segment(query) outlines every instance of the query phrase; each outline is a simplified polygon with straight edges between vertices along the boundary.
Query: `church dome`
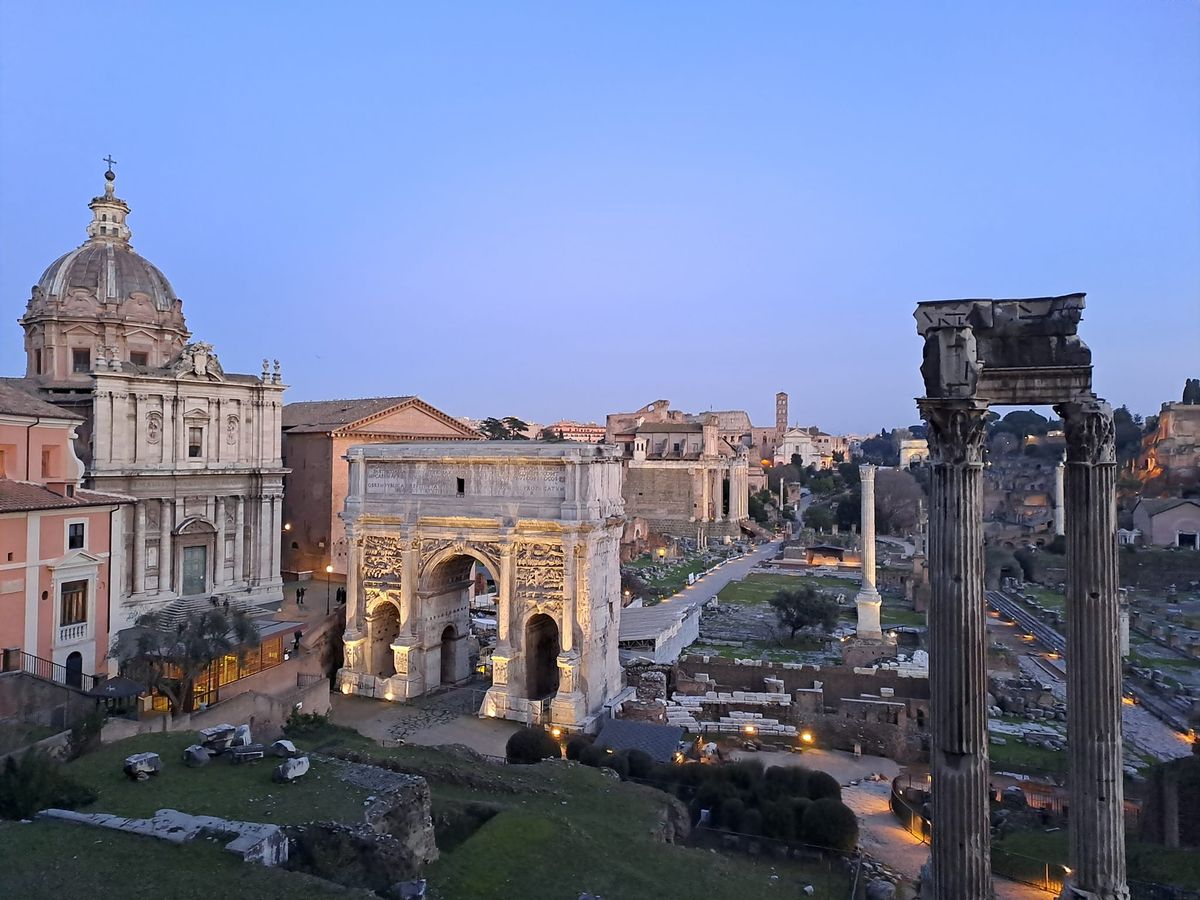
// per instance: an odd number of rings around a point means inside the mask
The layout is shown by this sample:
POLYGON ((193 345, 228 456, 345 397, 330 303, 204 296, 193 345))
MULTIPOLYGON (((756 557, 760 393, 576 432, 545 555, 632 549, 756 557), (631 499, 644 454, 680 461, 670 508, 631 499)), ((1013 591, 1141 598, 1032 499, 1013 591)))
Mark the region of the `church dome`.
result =
POLYGON ((76 291, 83 290, 96 304, 121 304, 139 294, 150 300, 154 310, 169 313, 179 301, 170 283, 158 268, 134 251, 129 241, 131 234, 126 222, 130 207, 114 195, 113 174, 110 170, 106 175, 105 195, 92 200, 89 206, 93 213, 93 221, 89 224, 87 241, 50 264, 38 280, 35 292, 45 298, 80 298, 76 291))

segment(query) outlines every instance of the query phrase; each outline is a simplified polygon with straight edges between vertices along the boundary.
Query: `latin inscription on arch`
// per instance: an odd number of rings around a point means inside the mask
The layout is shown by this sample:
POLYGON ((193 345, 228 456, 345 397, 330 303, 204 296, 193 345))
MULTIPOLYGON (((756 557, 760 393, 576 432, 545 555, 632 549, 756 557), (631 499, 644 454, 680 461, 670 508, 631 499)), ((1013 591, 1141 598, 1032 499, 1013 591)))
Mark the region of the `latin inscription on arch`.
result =
POLYGON ((464 479, 464 493, 471 495, 501 497, 566 497, 566 470, 563 466, 504 464, 491 464, 475 467, 461 467, 432 463, 401 463, 375 462, 366 465, 366 491, 368 495, 387 496, 452 496, 458 494, 458 479, 464 479))

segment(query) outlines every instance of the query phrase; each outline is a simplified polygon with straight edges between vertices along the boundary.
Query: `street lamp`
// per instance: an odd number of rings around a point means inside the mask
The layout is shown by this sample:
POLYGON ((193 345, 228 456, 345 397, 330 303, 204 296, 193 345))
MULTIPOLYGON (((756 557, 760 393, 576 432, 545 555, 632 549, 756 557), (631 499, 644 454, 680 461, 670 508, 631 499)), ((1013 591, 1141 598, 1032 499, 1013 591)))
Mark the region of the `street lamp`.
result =
POLYGON ((333 568, 332 564, 329 564, 324 568, 327 576, 327 607, 326 611, 327 617, 330 613, 330 597, 331 577, 333 572, 333 568))

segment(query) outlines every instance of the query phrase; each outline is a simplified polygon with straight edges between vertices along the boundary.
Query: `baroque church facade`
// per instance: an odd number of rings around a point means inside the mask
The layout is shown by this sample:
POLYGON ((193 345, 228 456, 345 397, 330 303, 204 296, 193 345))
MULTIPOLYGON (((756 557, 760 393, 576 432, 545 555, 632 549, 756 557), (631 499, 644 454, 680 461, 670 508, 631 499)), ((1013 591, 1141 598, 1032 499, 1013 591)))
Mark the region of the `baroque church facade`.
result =
POLYGON ((211 344, 191 341, 181 303, 163 272, 133 250, 127 219, 130 207, 114 193, 115 174, 108 169, 104 194, 90 201, 92 216, 84 243, 51 263, 34 287, 22 318, 27 362, 24 384, 44 399, 85 419, 77 438, 89 489, 134 498, 122 511, 124 542, 112 548, 111 633, 127 627, 142 613, 177 601, 204 602, 215 596, 243 607, 281 601, 280 554, 284 468, 281 456, 281 424, 284 389, 277 360, 256 375, 225 373, 211 344))

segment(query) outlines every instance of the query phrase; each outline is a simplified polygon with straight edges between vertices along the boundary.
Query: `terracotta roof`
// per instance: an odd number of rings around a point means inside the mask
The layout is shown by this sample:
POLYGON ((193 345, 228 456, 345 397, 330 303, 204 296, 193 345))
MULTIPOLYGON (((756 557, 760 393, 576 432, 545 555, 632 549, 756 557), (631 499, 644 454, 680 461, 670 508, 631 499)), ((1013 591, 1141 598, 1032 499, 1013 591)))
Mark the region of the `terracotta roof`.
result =
POLYGON ((11 378, 0 378, 0 414, 16 415, 29 417, 54 418, 82 421, 82 417, 64 410, 38 397, 33 383, 25 379, 11 378))
POLYGON ((282 426, 284 430, 335 430, 371 416, 376 415, 415 398, 414 396, 389 397, 293 402, 284 405, 282 416, 282 426))
POLYGON ((702 423, 696 422, 678 423, 674 422, 648 422, 635 429, 635 433, 641 434, 646 433, 701 433, 703 429, 702 423))
POLYGON ((9 512, 81 507, 133 502, 131 498, 77 489, 72 497, 63 496, 41 485, 0 478, 0 512, 9 512))

